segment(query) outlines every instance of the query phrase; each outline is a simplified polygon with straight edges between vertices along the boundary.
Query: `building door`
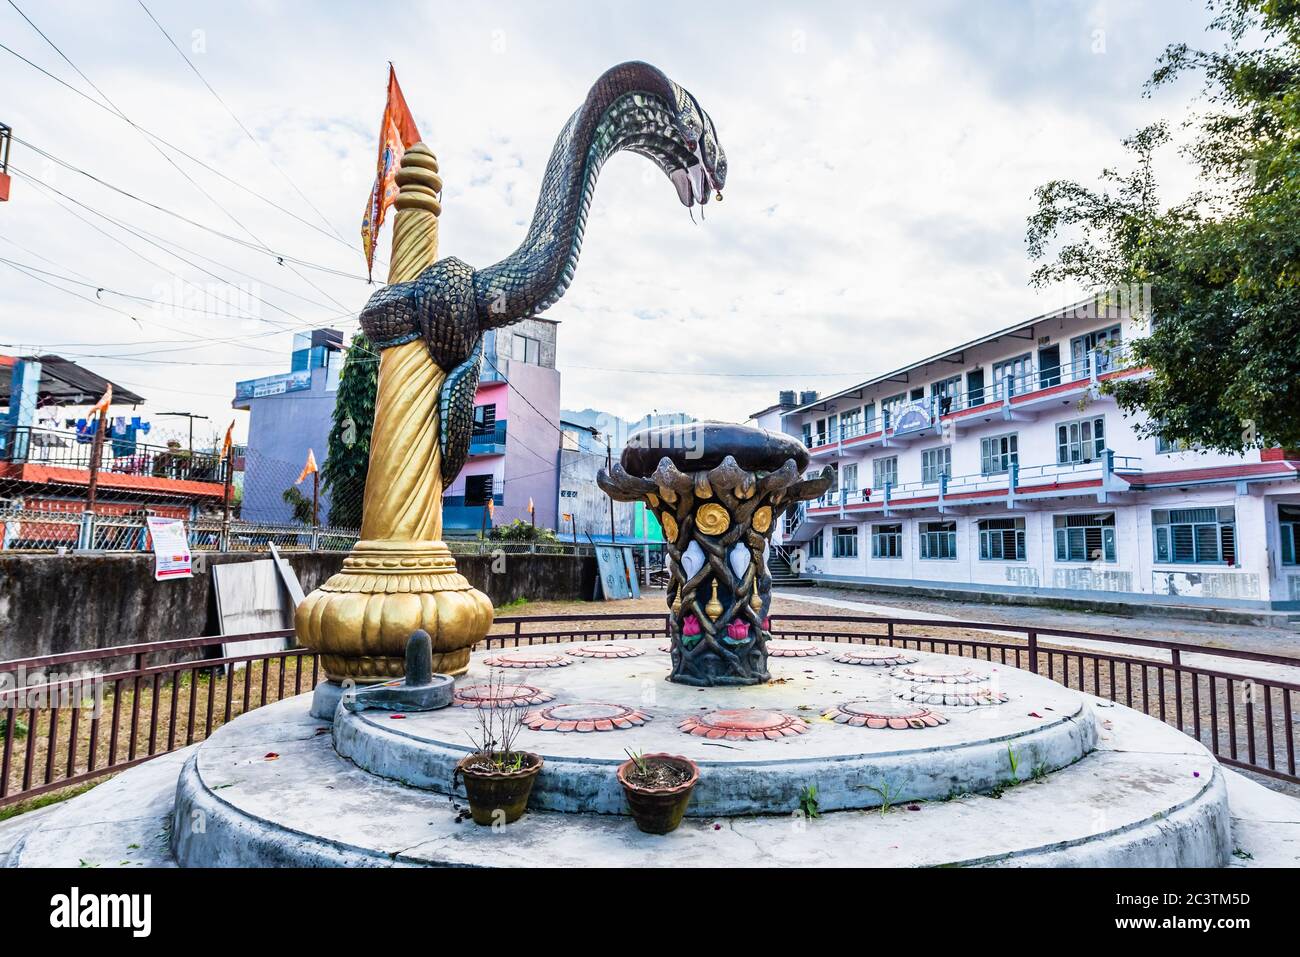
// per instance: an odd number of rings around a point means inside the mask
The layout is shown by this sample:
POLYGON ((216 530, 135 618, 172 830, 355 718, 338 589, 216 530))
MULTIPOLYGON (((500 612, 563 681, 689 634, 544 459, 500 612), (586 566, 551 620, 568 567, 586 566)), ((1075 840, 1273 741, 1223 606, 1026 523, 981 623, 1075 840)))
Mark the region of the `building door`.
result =
POLYGON ((967 387, 967 407, 975 407, 984 403, 984 370, 981 368, 968 371, 966 375, 967 387))
POLYGON ((1060 346, 1058 344, 1039 349, 1038 360, 1040 383, 1040 388, 1048 388, 1059 384, 1061 380, 1060 369, 1060 346))

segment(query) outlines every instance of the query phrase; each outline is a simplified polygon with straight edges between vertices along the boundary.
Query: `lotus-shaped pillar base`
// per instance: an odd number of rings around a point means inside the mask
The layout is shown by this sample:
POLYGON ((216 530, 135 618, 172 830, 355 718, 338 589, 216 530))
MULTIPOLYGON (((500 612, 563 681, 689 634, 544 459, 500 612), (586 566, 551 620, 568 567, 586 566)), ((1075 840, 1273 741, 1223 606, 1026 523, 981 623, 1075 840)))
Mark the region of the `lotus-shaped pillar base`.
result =
POLYGON ((345 561, 342 570, 310 595, 297 607, 295 623, 300 642, 318 652, 329 679, 367 684, 403 677, 407 642, 414 630, 427 631, 432 643, 432 671, 456 676, 467 670, 471 647, 485 637, 495 616, 491 602, 461 575, 447 546, 442 541, 375 541, 359 541, 345 561))

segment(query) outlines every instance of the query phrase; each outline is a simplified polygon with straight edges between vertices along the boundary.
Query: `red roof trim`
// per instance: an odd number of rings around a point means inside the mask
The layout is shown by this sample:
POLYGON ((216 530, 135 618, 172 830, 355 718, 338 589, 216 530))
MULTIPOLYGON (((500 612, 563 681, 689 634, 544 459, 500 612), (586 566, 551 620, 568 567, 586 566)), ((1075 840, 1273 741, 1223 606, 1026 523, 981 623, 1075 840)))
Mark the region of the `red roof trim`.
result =
MULTIPOLYGON (((103 488, 110 488, 133 492, 162 494, 221 500, 224 496, 224 484, 120 474, 111 472, 99 472, 98 485, 103 488)), ((89 486, 89 471, 28 463, 24 464, 0 463, 0 477, 36 484, 55 484, 89 486)))

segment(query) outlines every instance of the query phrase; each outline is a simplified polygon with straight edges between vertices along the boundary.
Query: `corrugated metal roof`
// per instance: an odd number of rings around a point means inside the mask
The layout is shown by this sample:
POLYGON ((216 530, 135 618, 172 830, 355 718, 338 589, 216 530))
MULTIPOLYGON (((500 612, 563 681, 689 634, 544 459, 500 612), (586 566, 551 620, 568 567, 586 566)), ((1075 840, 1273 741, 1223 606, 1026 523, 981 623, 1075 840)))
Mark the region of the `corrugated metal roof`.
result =
MULTIPOLYGON (((39 361, 42 365, 39 392, 42 404, 63 405, 78 405, 95 403, 103 394, 111 381, 75 363, 56 355, 22 356, 23 359, 39 361)), ((113 383, 114 405, 139 405, 145 403, 145 398, 117 383, 113 383)), ((13 367, 14 362, 0 363, 0 401, 9 402, 13 367)))

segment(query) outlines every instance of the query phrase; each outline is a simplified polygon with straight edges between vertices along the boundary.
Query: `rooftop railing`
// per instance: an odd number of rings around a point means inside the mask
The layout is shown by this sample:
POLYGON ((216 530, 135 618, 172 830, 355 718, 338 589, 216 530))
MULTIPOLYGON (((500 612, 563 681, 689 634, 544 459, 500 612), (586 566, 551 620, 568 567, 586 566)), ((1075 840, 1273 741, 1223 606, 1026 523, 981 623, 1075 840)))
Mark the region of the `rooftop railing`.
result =
MULTIPOLYGON (((191 451, 178 445, 152 446, 132 439, 115 437, 110 434, 103 437, 98 464, 99 472, 163 479, 205 482, 221 484, 225 482, 225 464, 217 452, 191 451)), ((10 429, 0 436, 0 461, 18 464, 37 464, 89 472, 95 443, 87 436, 79 436, 76 432, 23 426, 10 429)))

